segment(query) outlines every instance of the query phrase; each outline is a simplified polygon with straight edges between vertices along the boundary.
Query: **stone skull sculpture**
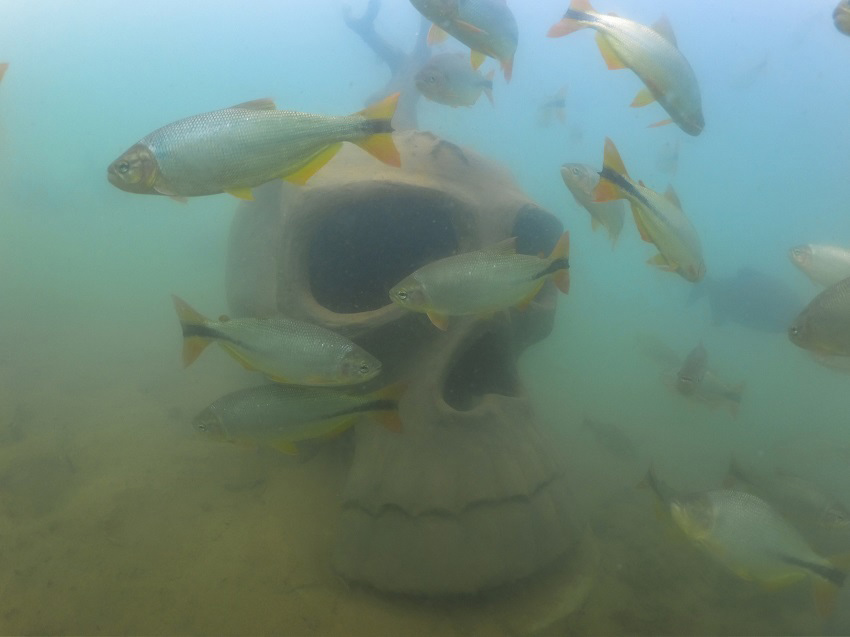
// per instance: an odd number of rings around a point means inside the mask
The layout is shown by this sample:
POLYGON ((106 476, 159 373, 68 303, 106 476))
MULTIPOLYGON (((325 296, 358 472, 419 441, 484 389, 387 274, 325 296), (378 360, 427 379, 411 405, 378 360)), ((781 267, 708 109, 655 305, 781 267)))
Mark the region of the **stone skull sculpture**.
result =
POLYGON ((516 235, 518 252, 550 254, 563 228, 557 218, 529 201, 505 171, 477 155, 427 133, 410 131, 394 135, 403 160, 401 169, 382 165, 355 147, 346 147, 303 188, 277 182, 256 190, 256 201, 242 203, 232 225, 227 272, 228 300, 234 314, 257 316, 279 314, 320 324, 349 336, 383 362, 383 373, 363 391, 400 380, 407 385, 399 406, 404 432, 394 434, 366 421, 356 427, 354 453, 344 491, 334 566, 345 578, 389 592, 438 596, 475 593, 528 577, 573 550, 579 540, 574 510, 561 463, 535 422, 533 410, 518 378, 516 362, 523 349, 549 334, 555 311, 555 288, 548 282, 530 308, 485 318, 452 318, 447 332, 435 328, 423 314, 408 313, 390 302, 387 290, 414 270, 440 257, 481 248, 516 235))

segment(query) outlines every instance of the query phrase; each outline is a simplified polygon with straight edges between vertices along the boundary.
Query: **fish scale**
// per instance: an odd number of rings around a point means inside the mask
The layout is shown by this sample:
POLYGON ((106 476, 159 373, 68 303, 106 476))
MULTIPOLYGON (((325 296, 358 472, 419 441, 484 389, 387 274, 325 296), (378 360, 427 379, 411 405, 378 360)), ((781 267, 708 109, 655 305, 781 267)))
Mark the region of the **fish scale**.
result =
POLYGON ((230 108, 190 117, 153 132, 139 142, 151 148, 163 177, 176 194, 189 196, 221 193, 223 183, 230 189, 248 188, 298 170, 330 144, 363 137, 365 118, 352 116, 333 117, 286 111, 230 108))

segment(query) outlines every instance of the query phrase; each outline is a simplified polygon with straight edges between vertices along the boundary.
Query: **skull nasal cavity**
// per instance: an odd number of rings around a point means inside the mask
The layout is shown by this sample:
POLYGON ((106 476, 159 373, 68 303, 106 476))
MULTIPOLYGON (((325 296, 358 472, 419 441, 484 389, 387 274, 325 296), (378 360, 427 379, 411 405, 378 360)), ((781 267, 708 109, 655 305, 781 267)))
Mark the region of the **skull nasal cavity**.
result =
POLYGON ((473 409, 480 401, 483 396, 489 394, 497 394, 507 396, 518 396, 519 386, 512 349, 506 335, 500 337, 489 331, 462 351, 458 359, 454 361, 446 377, 443 392, 443 398, 448 405, 458 411, 467 411, 473 409))
POLYGON ((426 263, 456 253, 458 243, 452 220, 457 204, 439 193, 423 189, 390 187, 367 193, 357 193, 348 201, 343 201, 326 213, 317 225, 309 247, 308 268, 311 289, 314 299, 325 308, 338 313, 354 313, 378 309, 390 303, 389 290, 408 275, 426 263))

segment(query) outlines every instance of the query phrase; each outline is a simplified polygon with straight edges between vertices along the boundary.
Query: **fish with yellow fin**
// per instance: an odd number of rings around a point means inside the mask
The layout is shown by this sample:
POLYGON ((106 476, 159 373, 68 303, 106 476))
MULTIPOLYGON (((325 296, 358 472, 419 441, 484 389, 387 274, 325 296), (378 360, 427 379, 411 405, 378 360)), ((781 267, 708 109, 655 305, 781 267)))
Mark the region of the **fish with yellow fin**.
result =
POLYGON ((198 414, 192 422, 196 430, 212 438, 246 446, 268 446, 290 455, 298 454, 297 443, 318 438, 330 438, 340 434, 352 426, 361 415, 371 414, 388 429, 395 432, 401 431, 401 422, 398 415, 398 401, 403 391, 403 385, 392 385, 373 394, 363 395, 348 394, 338 390, 314 387, 269 384, 235 391, 219 398, 198 414))
POLYGON ((188 197, 216 194, 226 192, 242 199, 253 200, 252 188, 278 178, 302 185, 335 155, 344 141, 353 142, 386 164, 400 166, 400 157, 392 138, 391 120, 397 104, 398 93, 359 112, 346 116, 328 116, 277 109, 270 99, 257 100, 179 120, 154 131, 132 146, 108 167, 107 176, 110 183, 122 190, 133 193, 166 195, 181 201, 188 197))
POLYGON ((504 0, 411 0, 411 4, 425 17, 433 23, 428 35, 428 44, 434 44, 445 39, 448 33, 471 48, 471 65, 477 69, 488 56, 499 61, 506 81, 511 81, 513 62, 518 40, 518 29, 515 17, 504 0))
POLYGON ((599 173, 592 166, 576 163, 562 164, 561 171, 562 179, 576 200, 590 215, 593 232, 601 226, 605 228, 612 243, 612 249, 615 245, 624 224, 625 212, 623 201, 595 202, 593 193, 599 182, 599 173))
POLYGON ((612 140, 606 138, 604 152, 603 168, 600 174, 600 179, 594 191, 594 201, 602 202, 625 198, 629 201, 641 238, 657 247, 659 252, 647 262, 663 270, 674 272, 691 282, 697 282, 702 279, 706 271, 702 255, 702 247, 696 230, 683 211, 678 197, 671 187, 662 195, 645 186, 642 182, 635 182, 629 177, 619 153, 612 140))
POLYGON ((833 609, 837 592, 844 584, 850 564, 849 556, 839 556, 828 559, 815 552, 798 531, 765 501, 753 494, 743 491, 720 489, 682 495, 660 487, 660 483, 651 468, 644 482, 649 484, 674 523, 695 545, 710 555, 741 579, 758 582, 768 590, 775 590, 805 579, 812 581, 817 609, 821 615, 829 614, 833 609))
POLYGON ((336 386, 362 383, 375 377, 381 370, 381 363, 373 356, 345 337, 321 326, 284 317, 256 318, 229 318, 224 316, 217 320, 207 319, 178 297, 172 296, 183 333, 183 359, 185 367, 190 365, 210 343, 216 342, 229 354, 249 370, 261 372, 275 382, 319 386, 336 386))
POLYGON ((404 279, 390 290, 390 299, 398 305, 413 311, 426 313, 433 324, 443 330, 448 329, 448 316, 487 315, 516 306, 522 308, 530 303, 547 280, 551 279, 562 293, 569 293, 569 232, 564 232, 548 258, 516 253, 515 238, 479 250, 451 256, 426 264, 404 279))
POLYGON ((584 28, 597 30, 597 44, 607 65, 610 70, 629 68, 641 79, 645 86, 637 95, 630 106, 641 107, 657 101, 672 119, 659 122, 653 126, 674 122, 685 132, 694 136, 699 135, 704 127, 700 90, 696 77, 689 63, 679 50, 672 28, 666 19, 661 19, 652 27, 618 16, 601 14, 595 11, 588 0, 572 0, 571 5, 561 20, 548 31, 549 37, 560 37, 584 28))

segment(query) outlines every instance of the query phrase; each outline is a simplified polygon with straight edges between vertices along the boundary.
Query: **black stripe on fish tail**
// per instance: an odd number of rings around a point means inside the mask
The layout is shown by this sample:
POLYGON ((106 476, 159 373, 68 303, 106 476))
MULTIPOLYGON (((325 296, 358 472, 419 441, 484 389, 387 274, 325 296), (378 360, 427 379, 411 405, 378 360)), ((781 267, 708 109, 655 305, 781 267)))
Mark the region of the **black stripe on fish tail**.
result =
POLYGON ((836 568, 810 562, 782 554, 777 554, 780 560, 788 564, 806 569, 840 588, 844 585, 847 574, 836 568))
POLYGON ((622 191, 639 202, 642 205, 650 209, 655 210, 650 203, 635 187, 631 182, 622 175, 613 170, 607 166, 603 166, 603 169, 599 172, 600 178, 605 179, 613 183, 622 191))
POLYGON ((561 258, 558 258, 554 260, 544 269, 532 277, 533 281, 563 269, 569 269, 569 259, 565 257, 561 258))
POLYGON ((391 124, 391 119, 385 118, 381 118, 377 119, 366 119, 362 124, 362 131, 366 136, 370 135, 384 133, 392 133, 394 130, 391 124))
POLYGON ((204 324, 186 323, 181 322, 182 333, 184 338, 198 337, 201 338, 217 340, 228 340, 221 334, 212 328, 204 324))
POLYGON ((594 24, 599 22, 597 17, 588 13, 579 10, 573 9, 568 9, 564 15, 562 19, 571 19, 594 24))

